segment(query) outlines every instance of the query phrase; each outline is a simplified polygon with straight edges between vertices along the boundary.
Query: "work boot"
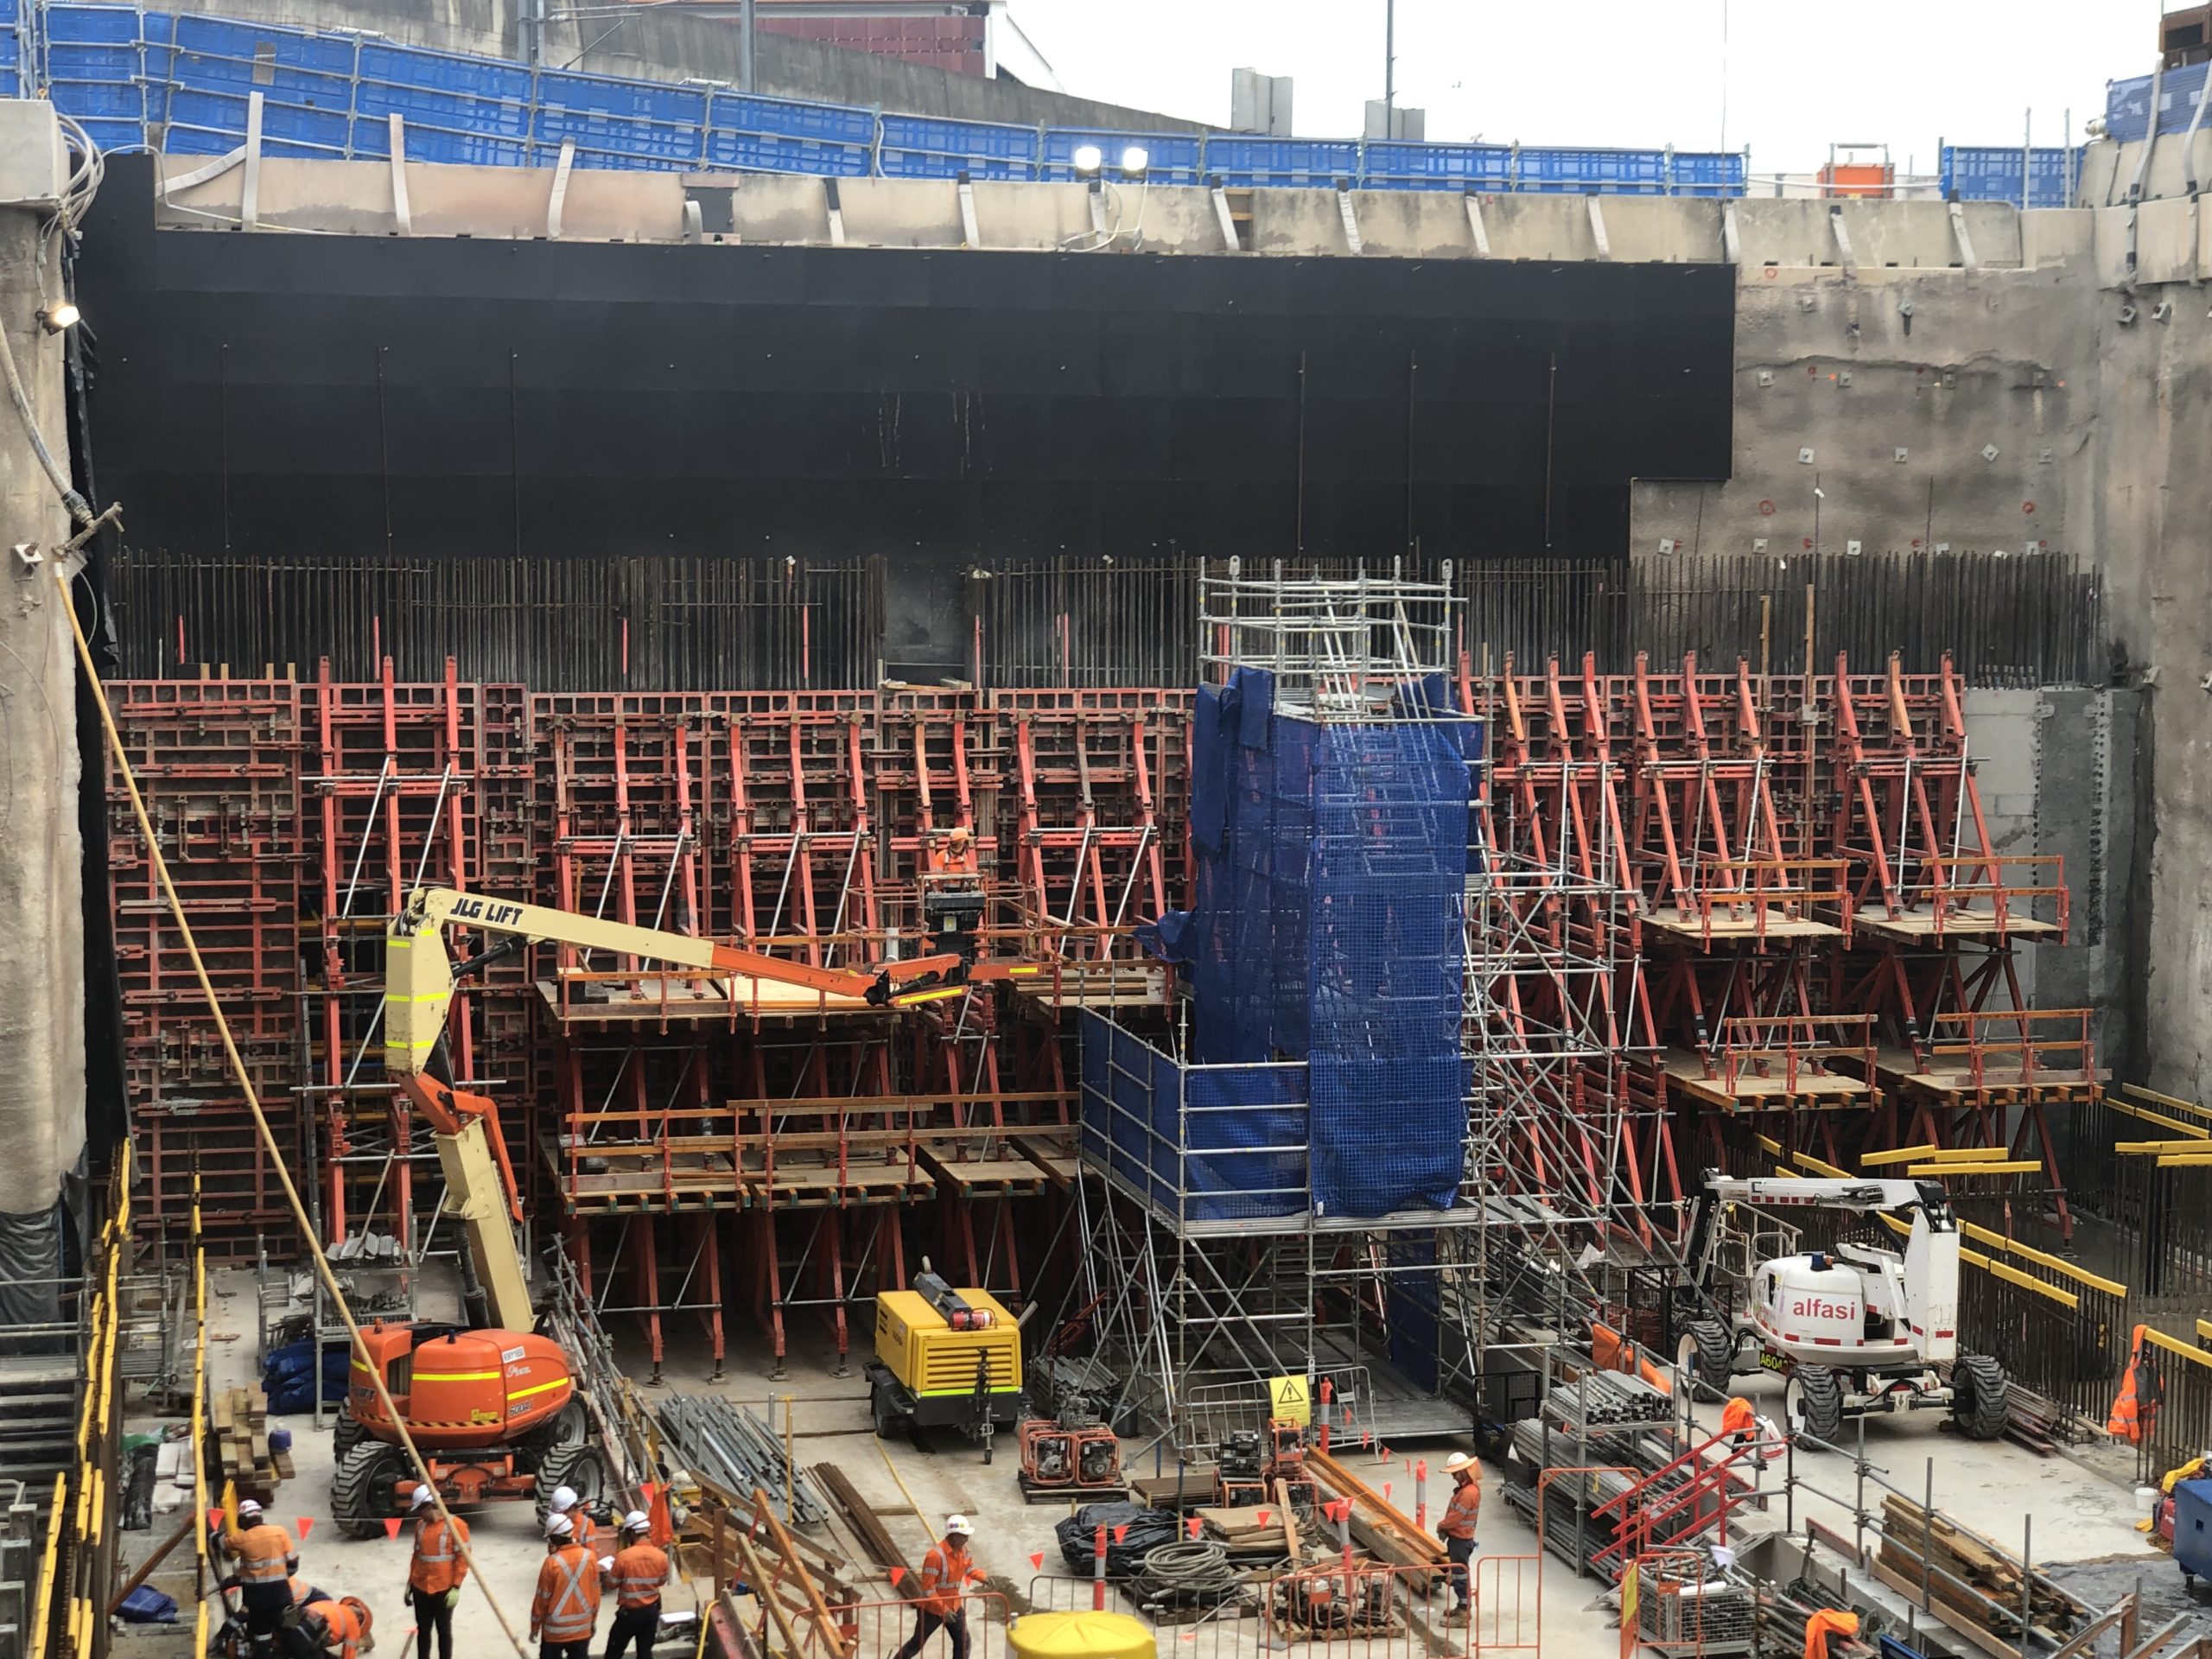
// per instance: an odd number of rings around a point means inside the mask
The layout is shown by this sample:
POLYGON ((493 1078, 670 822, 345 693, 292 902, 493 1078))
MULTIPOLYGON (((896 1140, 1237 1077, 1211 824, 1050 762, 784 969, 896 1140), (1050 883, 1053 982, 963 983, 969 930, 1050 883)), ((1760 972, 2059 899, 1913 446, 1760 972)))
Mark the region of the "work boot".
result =
POLYGON ((1465 1604, 1455 1607, 1446 1617, 1444 1622, 1450 1626, 1467 1626, 1470 1623, 1470 1612, 1465 1604))

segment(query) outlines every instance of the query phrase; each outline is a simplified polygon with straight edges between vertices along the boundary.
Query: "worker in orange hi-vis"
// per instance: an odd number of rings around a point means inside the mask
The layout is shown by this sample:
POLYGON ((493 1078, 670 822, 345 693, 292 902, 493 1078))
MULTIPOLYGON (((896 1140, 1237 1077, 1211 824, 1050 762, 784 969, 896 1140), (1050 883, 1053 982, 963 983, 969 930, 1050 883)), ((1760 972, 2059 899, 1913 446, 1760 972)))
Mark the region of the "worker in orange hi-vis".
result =
POLYGON ((929 836, 925 848, 925 875, 940 877, 974 875, 978 869, 971 829, 960 824, 944 836, 929 836))
POLYGON ((369 1609, 357 1597, 346 1596, 335 1600, 321 1599, 307 1604, 291 1635, 290 1652, 297 1659, 357 1659, 369 1640, 373 1620, 369 1609))
POLYGON ((1457 1599, 1446 1622, 1459 1625, 1470 1622, 1470 1564, 1476 1548, 1476 1535, 1482 1497, 1480 1465, 1467 1453, 1456 1452, 1448 1456, 1444 1468, 1454 1482, 1450 1501, 1436 1529, 1445 1545, 1449 1560, 1448 1580, 1457 1599))
POLYGON ((413 1547, 407 1582, 407 1600, 418 1620, 418 1653, 429 1659, 432 1631, 437 1634, 440 1659, 454 1659, 453 1617, 467 1568, 461 1554, 471 1537, 467 1523, 456 1517, 441 1518, 435 1511, 431 1487, 418 1483, 411 1495, 410 1510, 414 1518, 413 1547))
POLYGON ((925 1553, 915 1599, 918 1613, 917 1629, 899 1650, 895 1659, 917 1659, 930 1636, 941 1628, 949 1635, 953 1659, 969 1659, 969 1643, 963 1599, 969 1583, 980 1579, 969 1552, 969 1541, 974 1535, 974 1527, 965 1516, 956 1513, 947 1516, 944 1537, 925 1553))
POLYGON ((645 1512, 632 1510, 625 1516, 621 1529, 622 1548, 613 1556, 600 1561, 602 1580, 613 1584, 618 1605, 604 1659, 624 1659, 633 1643, 640 1659, 651 1659, 661 1615, 661 1593, 671 1575, 669 1555, 648 1540, 652 1521, 645 1512))
POLYGON ((530 1636, 539 1642, 538 1659, 588 1659, 601 1599, 598 1564, 574 1538, 575 1527, 567 1514, 555 1514, 546 1520, 548 1554, 541 1567, 531 1610, 530 1636))
POLYGON ((596 1554, 597 1524, 594 1517, 580 1502, 578 1494, 569 1486, 561 1485, 555 1488, 548 1501, 549 1515, 565 1515, 572 1523, 574 1541, 589 1552, 596 1554))
POLYGON ((287 1531, 265 1521, 260 1503, 248 1497, 237 1505, 238 1530, 228 1538, 229 1548, 238 1564, 236 1573, 224 1585, 239 1588, 249 1633, 256 1637, 275 1634, 283 1615, 294 1605, 290 1580, 299 1566, 298 1552, 287 1531))
POLYGON ((1723 1408, 1719 1432, 1723 1434, 1738 1438, 1757 1433, 1757 1415, 1750 1402, 1738 1395, 1727 1400, 1723 1408))
POLYGON ((1853 1612, 1821 1608, 1809 1617, 1806 1624, 1802 1659, 1831 1659, 1831 1641, 1837 1638, 1849 1638, 1856 1636, 1859 1628, 1859 1616, 1853 1612))

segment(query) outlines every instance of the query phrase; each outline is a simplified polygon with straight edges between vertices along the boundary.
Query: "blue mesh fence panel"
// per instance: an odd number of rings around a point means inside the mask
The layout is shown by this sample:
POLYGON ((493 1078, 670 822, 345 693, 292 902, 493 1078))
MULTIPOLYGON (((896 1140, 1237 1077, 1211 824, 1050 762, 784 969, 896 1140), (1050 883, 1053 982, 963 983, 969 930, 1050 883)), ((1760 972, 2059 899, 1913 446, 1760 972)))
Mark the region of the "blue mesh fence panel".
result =
POLYGON ((1181 1074, 1184 1094, 1182 1192, 1189 1195, 1185 1219, 1203 1222, 1266 1218, 1295 1214, 1305 1208, 1306 1186, 1305 1068, 1293 1065, 1185 1069, 1181 1074))
MULTIPOLYGON (((1941 153, 1941 187, 1943 196, 1967 201, 1985 200, 2021 205, 2024 151, 2021 148, 1945 146, 1941 153)), ((2063 207, 2075 197, 2069 175, 2077 178, 2083 149, 2053 148, 2032 151, 2031 207, 2040 208, 2063 207)))
POLYGON ((1432 1389, 1437 1386, 1440 1308, 1435 1238, 1418 1232, 1393 1233, 1386 1249, 1393 1275, 1389 1283, 1389 1339, 1391 1364, 1416 1387, 1432 1389))
MULTIPOLYGON (((2107 82, 2107 124, 2110 137, 2120 143, 2140 142, 2149 132, 2153 78, 2146 75, 2107 82)), ((2177 134, 2186 130, 2194 117, 2196 102, 2205 89, 2208 65, 2197 64, 2171 71, 2159 79, 2158 124, 2160 134, 2177 134)), ((2208 124, 2212 124, 2212 114, 2208 114, 2208 124)))

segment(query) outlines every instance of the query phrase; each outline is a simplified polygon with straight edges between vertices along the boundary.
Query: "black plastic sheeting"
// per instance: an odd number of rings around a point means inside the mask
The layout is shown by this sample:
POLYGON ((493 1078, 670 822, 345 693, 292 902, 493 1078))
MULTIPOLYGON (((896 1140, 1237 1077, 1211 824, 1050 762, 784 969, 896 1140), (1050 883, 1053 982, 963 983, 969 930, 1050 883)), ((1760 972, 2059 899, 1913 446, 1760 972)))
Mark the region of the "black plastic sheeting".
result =
MULTIPOLYGON (((893 557, 890 614, 928 632, 945 586, 976 558, 1173 551, 1222 556, 1625 554, 1630 478, 1724 479, 1731 464, 1734 275, 1726 266, 620 245, 156 231, 148 157, 115 156, 85 238, 79 296, 95 339, 88 406, 104 490, 125 504, 130 545, 257 554, 736 554, 893 557)), ((317 640, 283 654, 311 663, 317 640)))
POLYGON ((54 1325, 61 1319, 62 1234, 64 1207, 58 1204, 48 1211, 28 1214, 0 1213, 0 1337, 9 1326, 54 1325))

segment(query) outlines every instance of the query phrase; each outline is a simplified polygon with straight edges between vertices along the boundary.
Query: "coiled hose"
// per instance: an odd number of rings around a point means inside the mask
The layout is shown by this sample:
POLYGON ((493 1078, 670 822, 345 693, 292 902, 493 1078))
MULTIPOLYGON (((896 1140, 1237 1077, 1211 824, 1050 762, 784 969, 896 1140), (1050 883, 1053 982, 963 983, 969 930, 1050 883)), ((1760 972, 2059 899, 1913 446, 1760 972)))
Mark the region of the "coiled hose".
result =
POLYGON ((1140 1570, 1140 1586, 1147 1599, 1159 1598, 1185 1601, 1211 1602, 1224 1599, 1239 1592, 1242 1582, 1222 1543, 1209 1540, 1164 1542, 1146 1554, 1140 1570))

